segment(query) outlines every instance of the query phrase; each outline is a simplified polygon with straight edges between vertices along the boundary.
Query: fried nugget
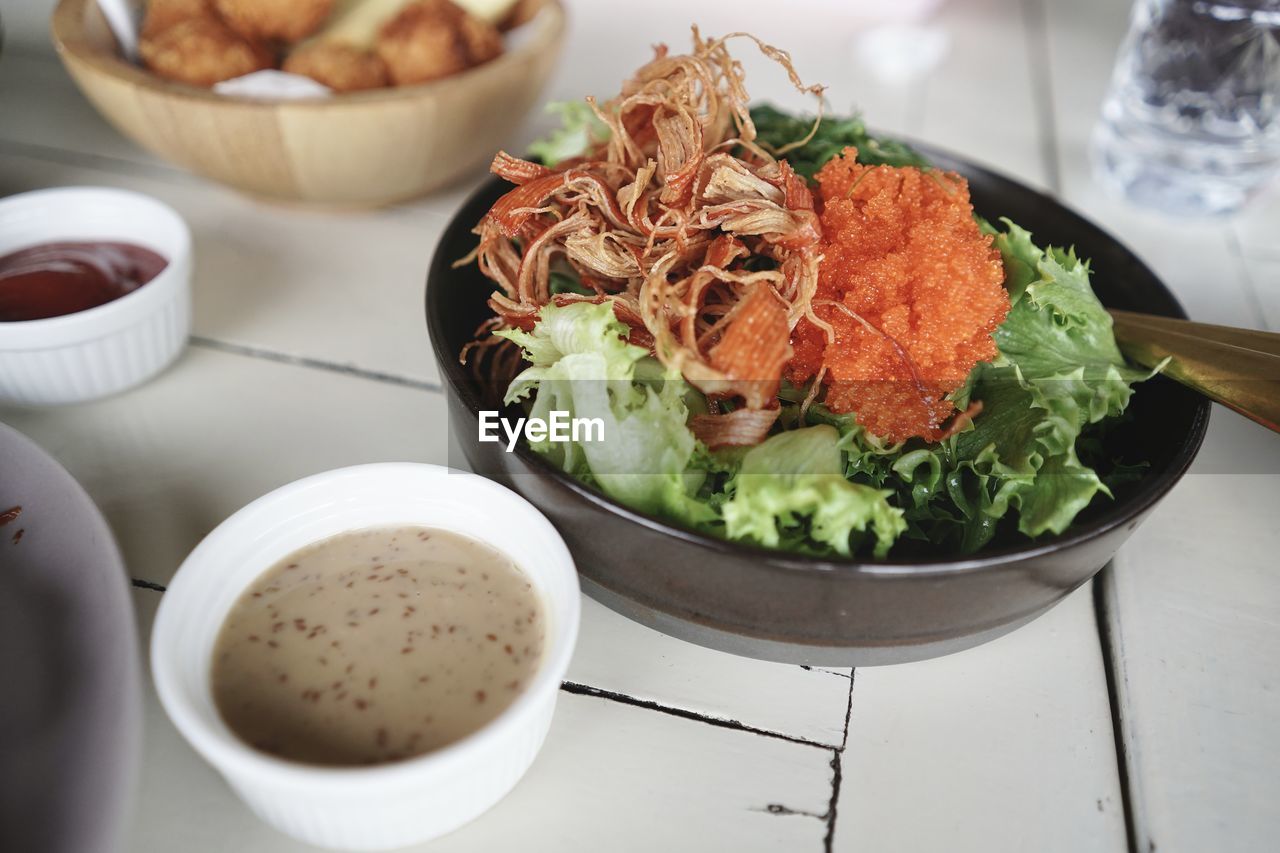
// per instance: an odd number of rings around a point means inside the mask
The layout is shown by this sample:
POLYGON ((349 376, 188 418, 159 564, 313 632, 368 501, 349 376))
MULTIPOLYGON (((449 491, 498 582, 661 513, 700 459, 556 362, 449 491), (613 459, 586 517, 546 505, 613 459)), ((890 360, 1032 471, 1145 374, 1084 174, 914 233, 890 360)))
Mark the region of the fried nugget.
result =
POLYGON ((145 39, 157 36, 162 32, 179 23, 197 18, 214 16, 210 0, 151 0, 147 4, 140 36, 145 39))
POLYGON ((407 6, 383 26, 376 41, 376 51, 385 63, 394 83, 400 85, 429 81, 453 74, 494 58, 502 52, 502 41, 496 27, 469 14, 448 0, 419 0, 407 6))
POLYGON ((289 54, 284 63, 283 70, 309 77, 329 87, 337 92, 347 92, 384 87, 390 84, 388 71, 383 61, 374 53, 347 44, 319 42, 300 47, 289 54))
POLYGON ((144 64, 159 76, 191 85, 207 87, 221 81, 274 66, 273 55, 261 45, 236 33, 214 17, 198 17, 174 24, 153 37, 140 39, 139 51, 144 64))
POLYGON ((231 27, 245 37, 266 41, 295 42, 315 32, 327 20, 335 0, 213 0, 217 11, 231 27))
POLYGON ((462 19, 460 32, 466 46, 472 65, 482 64, 498 57, 503 52, 503 43, 501 34, 495 26, 475 16, 468 14, 462 19))

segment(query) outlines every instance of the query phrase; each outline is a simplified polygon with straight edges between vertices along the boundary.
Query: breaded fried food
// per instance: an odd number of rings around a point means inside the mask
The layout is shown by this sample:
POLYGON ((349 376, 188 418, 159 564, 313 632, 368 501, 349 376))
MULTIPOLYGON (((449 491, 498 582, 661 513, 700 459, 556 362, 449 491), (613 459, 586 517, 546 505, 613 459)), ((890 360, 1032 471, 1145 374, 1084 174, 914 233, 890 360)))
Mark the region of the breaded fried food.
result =
POLYGON ((375 53, 348 44, 325 42, 317 42, 302 46, 290 53, 283 64, 283 70, 309 77, 329 87, 337 92, 349 92, 384 87, 390 85, 390 78, 385 64, 375 53))
POLYGON ((494 58, 502 52, 502 37, 494 26, 471 15, 448 0, 418 0, 406 7, 383 26, 376 41, 376 52, 386 64, 392 80, 397 85, 420 83, 451 75, 494 58))
POLYGON ((461 24, 461 34, 473 65, 482 64, 498 57, 503 52, 503 43, 500 31, 492 24, 473 15, 465 14, 461 24))
POLYGON ((148 0, 140 36, 145 39, 153 37, 179 23, 197 18, 214 16, 212 9, 211 0, 148 0))
POLYGON ((217 82, 272 67, 274 63, 272 54, 259 43, 239 35, 215 17, 208 16, 194 18, 176 23, 152 37, 140 39, 139 52, 144 64, 157 75, 190 85, 208 87, 217 82))
POLYGON ((295 42, 315 32, 327 20, 335 0, 213 0, 216 9, 228 25, 245 37, 265 41, 295 42))

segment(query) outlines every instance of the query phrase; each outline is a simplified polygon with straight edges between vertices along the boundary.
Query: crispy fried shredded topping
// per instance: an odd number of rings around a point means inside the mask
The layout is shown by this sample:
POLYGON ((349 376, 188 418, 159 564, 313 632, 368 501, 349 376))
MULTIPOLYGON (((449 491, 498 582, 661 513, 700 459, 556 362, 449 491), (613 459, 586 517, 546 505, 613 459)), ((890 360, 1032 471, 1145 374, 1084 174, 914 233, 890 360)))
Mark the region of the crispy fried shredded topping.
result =
POLYGON ((748 38, 782 67, 798 90, 820 96, 822 88, 801 83, 787 53, 742 33, 705 40, 695 26, 691 54, 671 56, 665 46, 625 84, 617 98, 591 107, 612 132, 607 144, 553 169, 500 152, 491 171, 517 185, 497 202, 475 230, 481 240, 475 256, 482 272, 500 286, 489 301, 502 326, 529 328, 547 303, 612 298, 616 315, 632 329, 631 340, 650 347, 662 364, 680 373, 713 400, 730 400, 753 416, 737 415, 731 428, 699 428, 716 443, 758 444, 773 424, 782 369, 790 356, 789 333, 804 316, 822 326, 811 305, 818 283, 822 229, 808 185, 786 163, 756 143, 742 67, 725 47, 729 38, 748 38), (557 264, 568 264, 592 295, 552 294, 549 273, 557 264))
POLYGON ((532 327, 543 305, 611 300, 615 314, 631 331, 629 337, 705 394, 713 414, 696 417, 690 428, 710 447, 757 444, 774 426, 782 378, 807 388, 803 409, 819 398, 835 413, 853 412, 866 430, 894 443, 914 436, 935 442, 963 426, 977 411, 958 413, 947 395, 961 387, 974 365, 997 355, 991 334, 1009 311, 1000 256, 975 223, 965 180, 954 174, 920 168, 860 165, 851 147, 817 173, 818 198, 784 158, 786 148, 769 150, 757 143, 742 68, 725 47, 729 38, 747 38, 784 69, 798 90, 821 96, 821 87, 803 85, 786 53, 743 33, 705 40, 695 26, 691 54, 671 56, 664 45, 606 104, 587 101, 611 134, 597 149, 551 168, 499 152, 490 170, 516 186, 498 200, 476 228, 480 244, 472 257, 498 288, 489 299, 497 319, 483 330, 532 327), (582 293, 553 293, 553 270, 567 268, 581 284, 582 293))

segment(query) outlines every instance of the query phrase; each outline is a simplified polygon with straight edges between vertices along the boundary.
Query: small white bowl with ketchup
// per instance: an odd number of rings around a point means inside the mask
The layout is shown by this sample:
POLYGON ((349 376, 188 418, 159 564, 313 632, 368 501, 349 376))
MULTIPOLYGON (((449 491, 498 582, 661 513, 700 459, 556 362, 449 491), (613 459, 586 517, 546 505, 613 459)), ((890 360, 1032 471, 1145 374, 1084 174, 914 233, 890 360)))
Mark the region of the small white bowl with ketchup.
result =
POLYGON ((167 368, 183 350, 190 330, 191 233, 182 218, 168 206, 142 194, 110 188, 72 187, 35 191, 0 199, 0 401, 32 405, 68 404, 100 398, 134 387, 167 368))

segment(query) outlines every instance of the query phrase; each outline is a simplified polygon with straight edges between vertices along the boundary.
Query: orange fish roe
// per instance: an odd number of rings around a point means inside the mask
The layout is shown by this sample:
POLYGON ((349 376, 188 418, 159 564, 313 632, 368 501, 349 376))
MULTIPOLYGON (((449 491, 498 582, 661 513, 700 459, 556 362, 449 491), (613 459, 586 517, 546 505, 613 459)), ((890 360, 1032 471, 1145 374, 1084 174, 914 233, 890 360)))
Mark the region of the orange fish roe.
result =
POLYGON ((933 441, 945 435, 941 425, 956 409, 943 395, 959 388, 975 365, 998 354, 991 335, 1010 310, 1000 255, 973 219, 967 182, 958 175, 932 170, 856 164, 856 149, 848 148, 817 172, 824 239, 814 313, 834 328, 834 341, 815 323, 803 319, 792 332, 794 355, 787 368, 788 379, 799 385, 823 373, 827 407, 838 413, 853 412, 868 432, 895 442, 918 436, 933 441))

